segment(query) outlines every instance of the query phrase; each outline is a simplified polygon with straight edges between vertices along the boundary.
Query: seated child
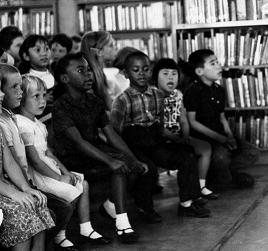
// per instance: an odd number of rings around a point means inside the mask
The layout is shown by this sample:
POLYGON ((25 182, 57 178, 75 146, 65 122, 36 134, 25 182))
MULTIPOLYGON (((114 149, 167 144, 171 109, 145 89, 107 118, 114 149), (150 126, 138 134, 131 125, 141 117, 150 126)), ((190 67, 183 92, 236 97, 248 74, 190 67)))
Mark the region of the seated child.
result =
MULTIPOLYGON (((20 75, 18 69, 10 65, 6 64, 0 64, 0 68, 1 82, 2 84, 1 89, 5 94, 2 107, 2 113, 0 117, 0 125, 7 140, 7 144, 16 162, 23 172, 23 173, 30 183, 35 186, 35 182, 32 168, 28 168, 28 164, 26 158, 25 147, 19 133, 16 118, 12 110, 20 106, 20 102, 22 97, 22 92, 21 88, 22 80, 20 75)), ((56 216, 56 226, 52 230, 51 235, 57 233, 56 240, 57 244, 65 239, 65 230, 73 212, 74 207, 73 204, 58 198, 50 194, 46 194, 48 201, 48 207, 53 210, 56 216)), ((69 250, 78 250, 72 247, 69 247, 69 250)), ((66 243, 64 241, 64 246, 66 243)))
MULTIPOLYGON (((46 196, 37 190, 31 188, 22 171, 14 159, 11 153, 2 131, 0 127, 0 200, 1 216, 0 239, 0 244, 2 247, 9 248, 13 251, 45 251, 45 234, 44 230, 52 228, 54 224, 46 204, 47 204, 46 196)), ((4 94, 0 91, 0 105, 1 108, 4 94)), ((3 110, 0 108, 0 112, 3 110)))
MULTIPOLYGON (((42 79, 46 83, 47 91, 47 95, 48 105, 51 105, 53 101, 53 88, 55 84, 55 80, 53 76, 49 70, 50 56, 50 51, 47 39, 43 36, 39 35, 29 35, 24 41, 21 46, 19 52, 21 59, 21 64, 19 65, 19 69, 21 74, 29 73, 42 79)), ((48 108, 46 112, 49 112, 48 108)))
POLYGON ((199 181, 201 189, 202 197, 209 199, 217 199, 218 195, 209 190, 206 186, 206 178, 207 174, 210 164, 211 152, 211 148, 210 144, 206 142, 193 137, 189 136, 189 126, 185 111, 183 104, 183 96, 182 92, 178 89, 179 77, 179 70, 177 65, 175 61, 169 58, 161 58, 155 65, 153 69, 152 78, 153 82, 163 93, 165 97, 164 102, 164 133, 165 137, 178 143, 179 144, 188 144, 193 147, 198 158, 198 162, 197 162, 199 174, 199 181))
POLYGON ((18 127, 24 143, 28 160, 31 165, 34 169, 33 174, 36 185, 39 190, 52 194, 69 202, 71 202, 77 199, 78 215, 80 222, 80 234, 87 240, 93 243, 104 244, 110 243, 109 239, 103 237, 92 228, 90 220, 89 195, 89 189, 87 181, 84 180, 83 174, 68 171, 62 163, 52 154, 47 145, 47 131, 45 125, 35 118, 37 115, 41 115, 46 106, 46 102, 45 98, 46 92, 46 87, 44 82, 38 77, 27 74, 22 76, 22 88, 23 92, 20 110, 21 115, 16 115, 18 127))
POLYGON ((258 158, 259 152, 256 147, 244 141, 235 139, 224 113, 225 103, 225 89, 215 82, 222 78, 222 68, 218 61, 214 52, 208 49, 194 51, 189 57, 189 63, 192 67, 196 76, 196 80, 190 86, 186 91, 184 95, 184 102, 191 130, 191 136, 207 141, 212 145, 212 161, 211 172, 212 176, 210 181, 215 185, 219 184, 224 185, 228 184, 232 181, 237 185, 241 187, 249 187, 253 185, 254 179, 248 174, 240 172, 244 167, 252 165, 258 158))
POLYGON ((127 56, 125 63, 125 75, 130 81, 130 87, 117 97, 113 103, 111 115, 111 119, 115 129, 122 134, 123 137, 136 155, 154 163, 158 166, 171 170, 179 170, 178 175, 178 180, 180 199, 180 203, 178 207, 178 215, 182 215, 200 217, 209 217, 210 211, 202 206, 204 200, 200 199, 201 194, 198 179, 195 156, 190 146, 180 145, 171 142, 167 143, 162 136, 162 130, 163 126, 160 122, 161 115, 163 111, 163 94, 158 90, 150 86, 151 74, 150 62, 148 56, 141 52, 134 52, 127 56))
POLYGON ((110 216, 116 219, 117 234, 122 242, 133 242, 137 241, 137 235, 132 228, 129 222, 125 204, 126 192, 126 175, 129 179, 134 180, 132 192, 136 202, 139 208, 143 209, 148 219, 153 223, 161 221, 161 217, 154 211, 151 190, 151 170, 148 171, 147 165, 137 160, 133 154, 122 140, 114 131, 110 124, 105 109, 104 101, 95 96, 92 89, 96 79, 93 73, 91 66, 85 59, 81 53, 67 55, 58 61, 55 78, 64 85, 67 91, 54 104, 52 119, 55 136, 55 148, 59 158, 66 165, 76 171, 84 173, 86 178, 90 178, 90 170, 95 170, 95 172, 101 172, 108 169, 111 179, 111 195, 114 205, 109 199, 105 202, 102 209, 108 212, 110 216), (107 143, 101 141, 98 132, 99 128, 107 138, 107 143))

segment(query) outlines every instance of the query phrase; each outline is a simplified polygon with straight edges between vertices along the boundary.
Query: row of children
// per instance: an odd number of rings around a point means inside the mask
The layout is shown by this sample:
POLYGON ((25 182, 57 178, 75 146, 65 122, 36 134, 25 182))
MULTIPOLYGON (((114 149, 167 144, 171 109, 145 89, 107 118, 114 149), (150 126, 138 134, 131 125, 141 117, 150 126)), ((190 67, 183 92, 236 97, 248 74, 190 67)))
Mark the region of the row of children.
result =
MULTIPOLYGON (((224 90, 214 82, 221 77, 221 68, 213 52, 209 50, 201 50, 192 54, 189 61, 194 68, 197 81, 186 92, 183 100, 181 92, 177 90, 179 73, 178 65, 172 59, 162 59, 155 65, 151 77, 151 66, 148 56, 138 50, 131 50, 121 63, 124 74, 131 85, 121 94, 115 96, 112 104, 107 81, 102 70, 97 63, 99 59, 111 59, 111 35, 106 32, 85 34, 82 40, 81 53, 64 55, 54 66, 54 76, 58 85, 64 88, 53 105, 52 112, 56 156, 48 149, 46 140, 47 132, 44 125, 36 119, 45 109, 48 89, 52 89, 49 83, 50 77, 40 76, 43 81, 36 77, 34 71, 47 72, 49 61, 49 48, 46 39, 40 36, 32 35, 25 39, 19 50, 22 61, 20 67, 23 73, 29 73, 21 77, 17 69, 4 64, 0 67, 2 90, 4 94, 3 107, 1 118, 1 127, 4 133, 3 137, 3 149, 10 149, 15 164, 20 167, 31 186, 48 195, 52 194, 70 204, 77 204, 80 221, 80 232, 88 241, 106 244, 111 240, 94 231, 89 220, 89 209, 87 175, 89 169, 98 170, 109 169, 111 177, 111 195, 100 208, 100 212, 115 221, 117 235, 123 243, 132 243, 137 241, 138 235, 133 229, 129 221, 126 206, 126 192, 129 190, 135 201, 139 215, 149 223, 157 223, 163 219, 153 208, 152 189, 157 179, 157 166, 170 170, 178 170, 178 180, 180 200, 178 208, 178 215, 201 217, 208 217, 211 211, 204 207, 208 199, 217 199, 218 195, 208 188, 205 181, 210 166, 211 183, 225 183, 235 182, 243 186, 252 186, 253 178, 247 174, 241 173, 240 169, 256 160, 259 152, 250 145, 235 140, 224 115, 224 90), (100 139, 97 129, 101 129, 106 139, 106 143, 100 139), (12 110, 20 105, 20 115, 14 116, 12 110), (111 109, 109 121, 107 109, 111 109), (76 172, 69 172, 64 166, 76 172), (23 94, 19 89, 22 83, 23 94), (187 111, 186 115, 183 102, 187 111)), ((67 221, 54 238, 59 247, 69 250, 78 249, 65 237, 65 232, 67 221)), ((7 224, 15 216, 5 217, 5 208, 0 205, 4 210, 3 233, 10 230, 7 224)), ((45 196, 38 192, 41 201, 45 204, 45 196)), ((3 163, 3 169, 8 170, 10 166, 3 163)), ((5 246, 16 246, 21 245, 16 242, 5 246)), ((8 174, 9 179, 23 191, 8 174)), ((28 241, 29 237, 19 243, 28 241)), ((3 195, 10 198, 10 194, 3 195)), ((11 197, 12 202, 17 200, 11 197)))

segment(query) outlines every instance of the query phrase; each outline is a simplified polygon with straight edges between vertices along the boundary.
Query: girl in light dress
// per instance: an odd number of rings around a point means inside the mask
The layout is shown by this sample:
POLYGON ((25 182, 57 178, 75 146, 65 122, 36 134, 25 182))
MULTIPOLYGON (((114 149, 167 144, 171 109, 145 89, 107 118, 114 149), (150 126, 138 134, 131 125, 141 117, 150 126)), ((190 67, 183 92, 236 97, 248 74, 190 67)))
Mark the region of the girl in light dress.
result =
MULTIPOLYGON (((2 213, 0 231, 0 246, 9 248, 13 251, 45 251, 45 230, 51 228, 55 225, 46 204, 46 196, 37 190, 33 189, 28 182, 23 174, 22 170, 14 159, 11 153, 1 128, 0 129, 0 208, 2 213)), ((0 118, 2 115, 2 104, 4 93, 0 90, 0 118)), ((2 73, 0 69, 0 87, 3 80, 2 73)), ((11 77, 13 73, 4 72, 11 77)))
MULTIPOLYGON (((111 241, 98 233, 92 228, 90 220, 89 193, 89 187, 87 181, 84 180, 83 174, 68 171, 64 165, 57 159, 49 149, 47 143, 47 137, 48 133, 44 124, 35 118, 36 116, 41 115, 46 106, 46 84, 39 78, 29 74, 22 75, 22 86, 23 94, 20 109, 20 114, 16 115, 19 130, 26 148, 26 152, 29 163, 33 169, 34 180, 38 188, 42 191, 53 194, 69 202, 77 202, 79 221, 80 219, 80 234, 88 241, 100 244, 107 244, 111 241)), ((65 245, 71 245, 67 239, 65 245)))

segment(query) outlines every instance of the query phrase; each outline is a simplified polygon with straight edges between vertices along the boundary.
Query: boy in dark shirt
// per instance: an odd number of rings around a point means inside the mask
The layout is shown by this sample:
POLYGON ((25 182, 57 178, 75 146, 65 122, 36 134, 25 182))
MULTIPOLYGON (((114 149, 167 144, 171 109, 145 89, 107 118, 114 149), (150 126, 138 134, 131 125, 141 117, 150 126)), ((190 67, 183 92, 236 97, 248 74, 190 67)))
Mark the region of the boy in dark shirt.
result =
POLYGON ((155 88, 149 86, 151 78, 151 70, 148 56, 141 52, 133 52, 125 59, 125 75, 130 81, 130 87, 117 97, 114 101, 111 114, 111 119, 114 127, 123 137, 134 153, 146 163, 153 163, 166 169, 173 170, 178 170, 178 180, 180 199, 180 203, 178 209, 178 215, 192 216, 197 217, 209 217, 210 211, 202 206, 200 202, 204 203, 203 199, 200 200, 201 193, 199 183, 195 156, 191 147, 186 145, 179 145, 172 142, 167 143, 162 136, 163 123, 161 123, 161 115, 163 111, 163 97, 161 92, 155 88))
POLYGON ((189 57, 189 63, 195 72, 196 80, 186 91, 184 95, 184 102, 191 129, 191 135, 206 141, 212 145, 213 152, 212 157, 212 172, 211 180, 215 185, 220 184, 230 184, 232 181, 241 187, 249 187, 253 185, 254 179, 248 174, 239 171, 246 166, 250 165, 257 159, 259 152, 255 147, 243 141, 235 139, 224 113, 225 105, 225 92, 224 88, 215 82, 222 78, 222 68, 217 59, 213 51, 206 49, 194 51, 189 57))
POLYGON ((147 218, 150 223, 161 222, 161 217, 154 211, 151 192, 152 176, 150 168, 146 164, 139 161, 136 158, 124 142, 113 129, 106 114, 104 102, 93 93, 92 87, 96 78, 93 74, 92 70, 88 63, 83 57, 81 53, 67 55, 60 59, 57 65, 56 79, 66 86, 66 93, 55 102, 53 112, 53 127, 55 135, 55 146, 57 154, 63 163, 77 171, 84 173, 86 178, 90 178, 90 174, 88 175, 90 169, 96 172, 108 171, 111 175, 111 195, 113 203, 108 200, 102 209, 108 211, 111 217, 115 218, 117 233, 122 242, 129 243, 136 241, 137 237, 128 220, 125 203, 126 193, 126 178, 134 181, 132 192, 137 206, 143 209, 147 218), (101 141, 98 135, 98 129, 101 129, 106 137, 107 143, 101 141), (116 210, 114 213, 114 206, 116 210))

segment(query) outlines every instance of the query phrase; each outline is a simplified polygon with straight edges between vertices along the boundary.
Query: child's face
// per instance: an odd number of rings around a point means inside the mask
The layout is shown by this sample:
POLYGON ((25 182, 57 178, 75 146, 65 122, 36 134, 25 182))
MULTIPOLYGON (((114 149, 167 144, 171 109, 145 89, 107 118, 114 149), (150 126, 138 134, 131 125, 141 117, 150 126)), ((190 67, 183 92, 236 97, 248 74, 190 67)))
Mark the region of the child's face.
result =
POLYGON ((31 63, 31 67, 36 70, 46 70, 49 63, 50 55, 50 51, 47 43, 41 41, 37 41, 34 47, 29 48, 28 55, 26 58, 31 63))
POLYGON ((34 117, 42 114, 46 106, 46 90, 42 86, 38 88, 38 87, 39 86, 35 85, 31 87, 27 96, 25 99, 23 106, 23 109, 30 115, 28 116, 34 117))
POLYGON ((102 48, 102 50, 104 61, 113 61, 115 59, 117 52, 116 48, 115 47, 115 43, 113 39, 111 41, 102 48))
POLYGON ((76 53, 80 52, 81 44, 81 42, 77 42, 73 41, 72 50, 71 51, 72 53, 76 53))
POLYGON ((7 82, 2 88, 5 95, 4 98, 3 103, 5 108, 9 109, 13 109, 20 106, 20 104, 22 96, 22 88, 21 90, 22 83, 22 79, 20 74, 18 73, 12 73, 7 76, 7 82))
POLYGON ((166 69, 164 68, 159 71, 157 83, 158 83, 158 88, 165 92, 170 93, 174 91, 178 85, 178 71, 175 69, 166 69))
POLYGON ((149 59, 145 57, 142 57, 138 58, 133 58, 129 64, 125 72, 126 79, 127 78, 129 78, 130 82, 131 85, 137 87, 143 87, 148 86, 149 82, 151 78, 151 71, 150 66, 149 59))
POLYGON ((59 44, 60 43, 53 43, 51 46, 51 59, 54 63, 54 61, 58 61, 61 58, 67 54, 67 49, 59 44))
POLYGON ((22 37, 16 37, 12 42, 12 43, 8 50, 7 51, 9 54, 13 56, 13 57, 16 61, 20 61, 19 50, 24 40, 24 38, 22 37))
POLYGON ((84 93, 85 92, 92 92, 92 87, 94 83, 94 77, 93 72, 89 65, 87 61, 83 58, 84 59, 75 60, 71 60, 66 70, 66 80, 67 78, 66 84, 70 85, 72 88, 76 90, 84 93))
POLYGON ((222 68, 215 55, 211 55, 205 59, 205 62, 203 67, 197 68, 197 73, 204 82, 208 82, 211 83, 217 80, 221 79, 222 75, 222 68), (199 68, 200 72, 198 72, 198 70, 199 68))

